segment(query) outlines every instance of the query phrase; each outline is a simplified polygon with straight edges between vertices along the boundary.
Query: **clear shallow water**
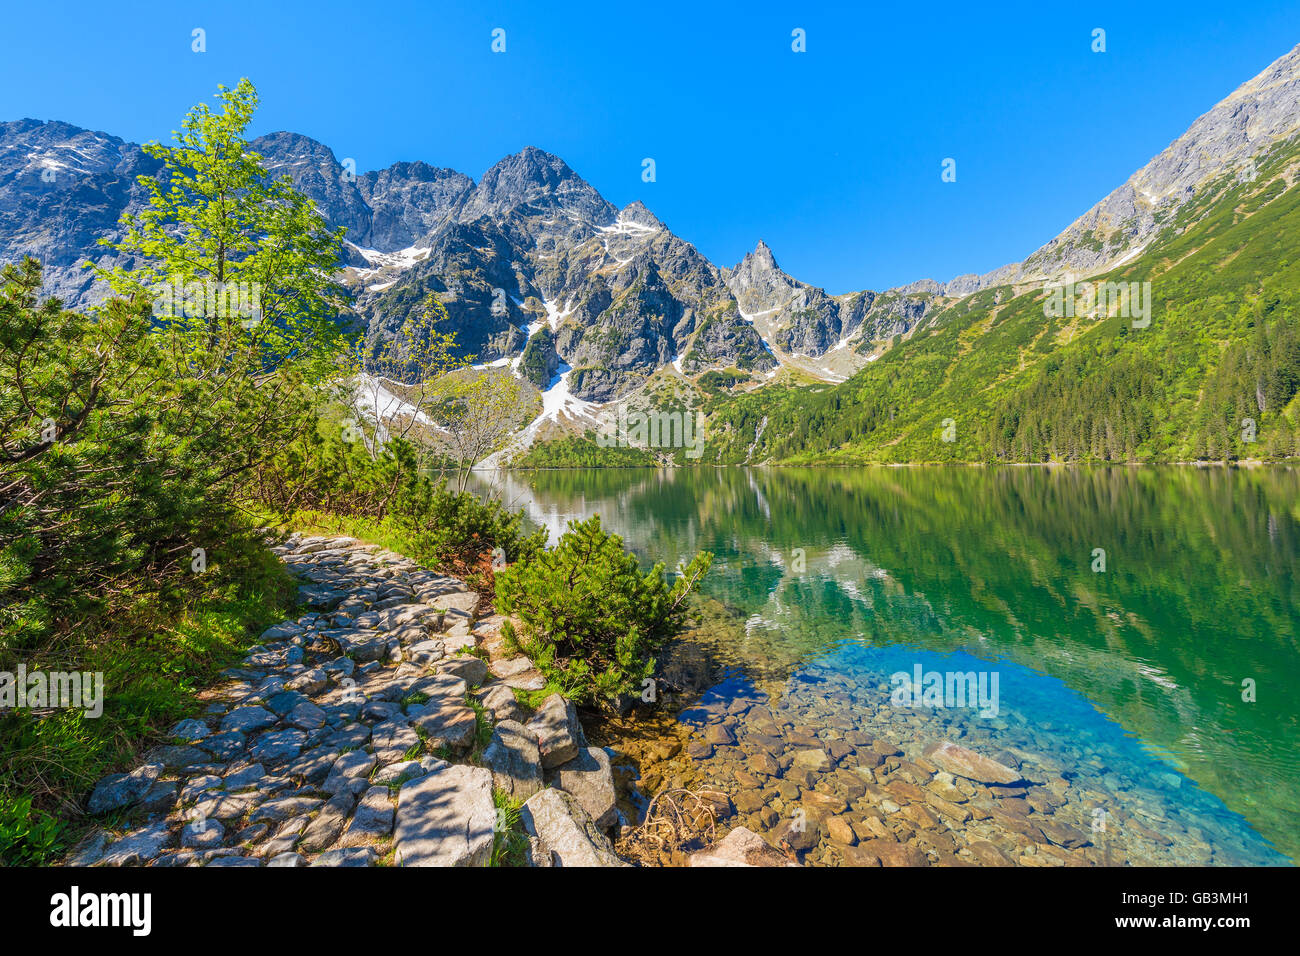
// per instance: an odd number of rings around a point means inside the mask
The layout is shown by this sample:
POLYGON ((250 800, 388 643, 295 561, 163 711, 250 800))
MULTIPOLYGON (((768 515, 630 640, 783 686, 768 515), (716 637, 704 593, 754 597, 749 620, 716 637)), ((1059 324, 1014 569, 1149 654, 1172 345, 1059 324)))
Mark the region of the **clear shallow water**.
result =
MULTIPOLYGON (((743 762, 770 722, 807 729, 828 741, 854 732, 895 742, 909 762, 940 738, 1023 763, 1026 778, 1068 777, 1068 799, 1050 812, 1086 834, 1099 805, 1116 820, 1093 844, 1115 843, 1131 862, 1277 863, 1299 856, 1300 708, 1300 476, 1289 470, 912 468, 541 472, 504 478, 504 496, 557 535, 568 519, 597 513, 639 554, 671 565, 703 548, 717 555, 705 592, 720 612, 698 640, 727 672, 681 720, 688 725, 724 722, 740 746, 695 747, 697 777, 737 795, 752 778, 743 762), (968 708, 900 707, 890 701, 891 673, 927 670, 998 673, 999 715, 983 718, 968 708), (1242 701, 1246 680, 1255 682, 1256 701, 1242 701), (1105 550, 1105 572, 1093 571, 1097 548, 1105 550)), ((745 820, 759 828, 794 805, 774 776, 769 803, 745 820)), ((846 783, 843 773, 819 770, 803 784, 822 789, 846 783)))

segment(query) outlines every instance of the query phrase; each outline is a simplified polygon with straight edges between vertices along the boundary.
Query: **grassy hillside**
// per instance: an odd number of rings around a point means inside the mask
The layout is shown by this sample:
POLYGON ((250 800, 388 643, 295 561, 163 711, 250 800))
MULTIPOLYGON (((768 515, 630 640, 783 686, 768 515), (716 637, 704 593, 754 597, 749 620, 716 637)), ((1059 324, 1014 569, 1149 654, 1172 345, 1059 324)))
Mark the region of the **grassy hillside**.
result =
POLYGON ((710 401, 710 445, 700 463, 913 461, 1153 461, 1279 457, 1300 455, 1300 188, 1300 141, 1292 140, 1262 157, 1250 182, 1222 181, 1203 191, 1143 254, 1095 281, 1151 282, 1151 323, 1141 329, 1119 314, 1050 318, 1043 289, 1000 287, 982 291, 947 308, 930 328, 895 348, 839 387, 769 388, 710 401))

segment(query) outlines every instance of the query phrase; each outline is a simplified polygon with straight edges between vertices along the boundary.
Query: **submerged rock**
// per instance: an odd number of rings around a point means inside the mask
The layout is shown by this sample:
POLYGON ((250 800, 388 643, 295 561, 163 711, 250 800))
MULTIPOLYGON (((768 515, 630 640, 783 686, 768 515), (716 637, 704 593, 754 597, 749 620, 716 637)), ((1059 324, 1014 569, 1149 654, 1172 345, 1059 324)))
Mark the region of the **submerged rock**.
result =
POLYGON ((692 867, 796 867, 800 865, 791 860, 756 833, 744 827, 736 827, 713 848, 692 853, 688 859, 688 865, 692 867))
POLYGON ((1022 780, 1020 773, 1003 764, 948 741, 930 745, 924 752, 927 759, 948 773, 984 784, 1012 784, 1022 780))

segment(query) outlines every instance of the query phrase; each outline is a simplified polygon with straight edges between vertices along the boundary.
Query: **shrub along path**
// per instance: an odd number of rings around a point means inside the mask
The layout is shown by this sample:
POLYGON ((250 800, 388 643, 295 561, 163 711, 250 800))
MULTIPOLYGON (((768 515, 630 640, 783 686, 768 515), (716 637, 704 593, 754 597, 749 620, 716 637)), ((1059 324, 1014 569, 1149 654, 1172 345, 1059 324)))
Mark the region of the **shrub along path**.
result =
POLYGON ((206 712, 171 728, 171 743, 149 750, 141 767, 99 780, 88 801, 88 812, 105 820, 67 859, 68 865, 245 866, 488 865, 620 865, 607 835, 619 821, 608 752, 588 746, 572 703, 554 693, 532 713, 516 699, 515 688, 537 691, 539 676, 526 658, 483 660, 501 644, 492 619, 476 620, 480 597, 457 579, 426 570, 403 556, 348 538, 294 536, 272 549, 302 581, 298 597, 309 613, 268 628, 240 666, 223 672, 224 683, 205 692, 206 712))

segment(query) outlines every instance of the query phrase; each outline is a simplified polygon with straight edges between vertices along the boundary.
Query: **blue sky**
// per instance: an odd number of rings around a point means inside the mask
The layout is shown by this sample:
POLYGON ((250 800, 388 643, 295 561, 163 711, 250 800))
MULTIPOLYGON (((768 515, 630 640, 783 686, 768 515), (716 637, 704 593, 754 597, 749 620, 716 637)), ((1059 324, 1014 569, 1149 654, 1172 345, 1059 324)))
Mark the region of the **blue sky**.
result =
POLYGON ((102 2, 10 4, 0 40, 0 119, 60 119, 137 141, 167 137, 190 106, 246 74, 263 97, 254 133, 288 128, 317 138, 364 170, 412 158, 458 169, 476 179, 500 157, 531 144, 558 154, 617 206, 638 199, 719 265, 733 265, 762 237, 788 273, 836 293, 986 270, 1027 256, 1158 152, 1214 103, 1300 42, 1300 4, 1293 2, 1054 4, 986 4, 634 3, 312 2, 134 3, 130 13, 102 2), (206 30, 207 53, 190 51, 194 27, 206 30), (490 51, 492 29, 506 30, 506 53, 490 51), (1091 52, 1092 30, 1106 29, 1106 53, 1091 52), (642 159, 655 158, 657 182, 642 182, 642 159), (791 51, 793 29, 806 30, 807 53, 791 51), (943 159, 956 159, 956 183, 941 181, 943 159))

